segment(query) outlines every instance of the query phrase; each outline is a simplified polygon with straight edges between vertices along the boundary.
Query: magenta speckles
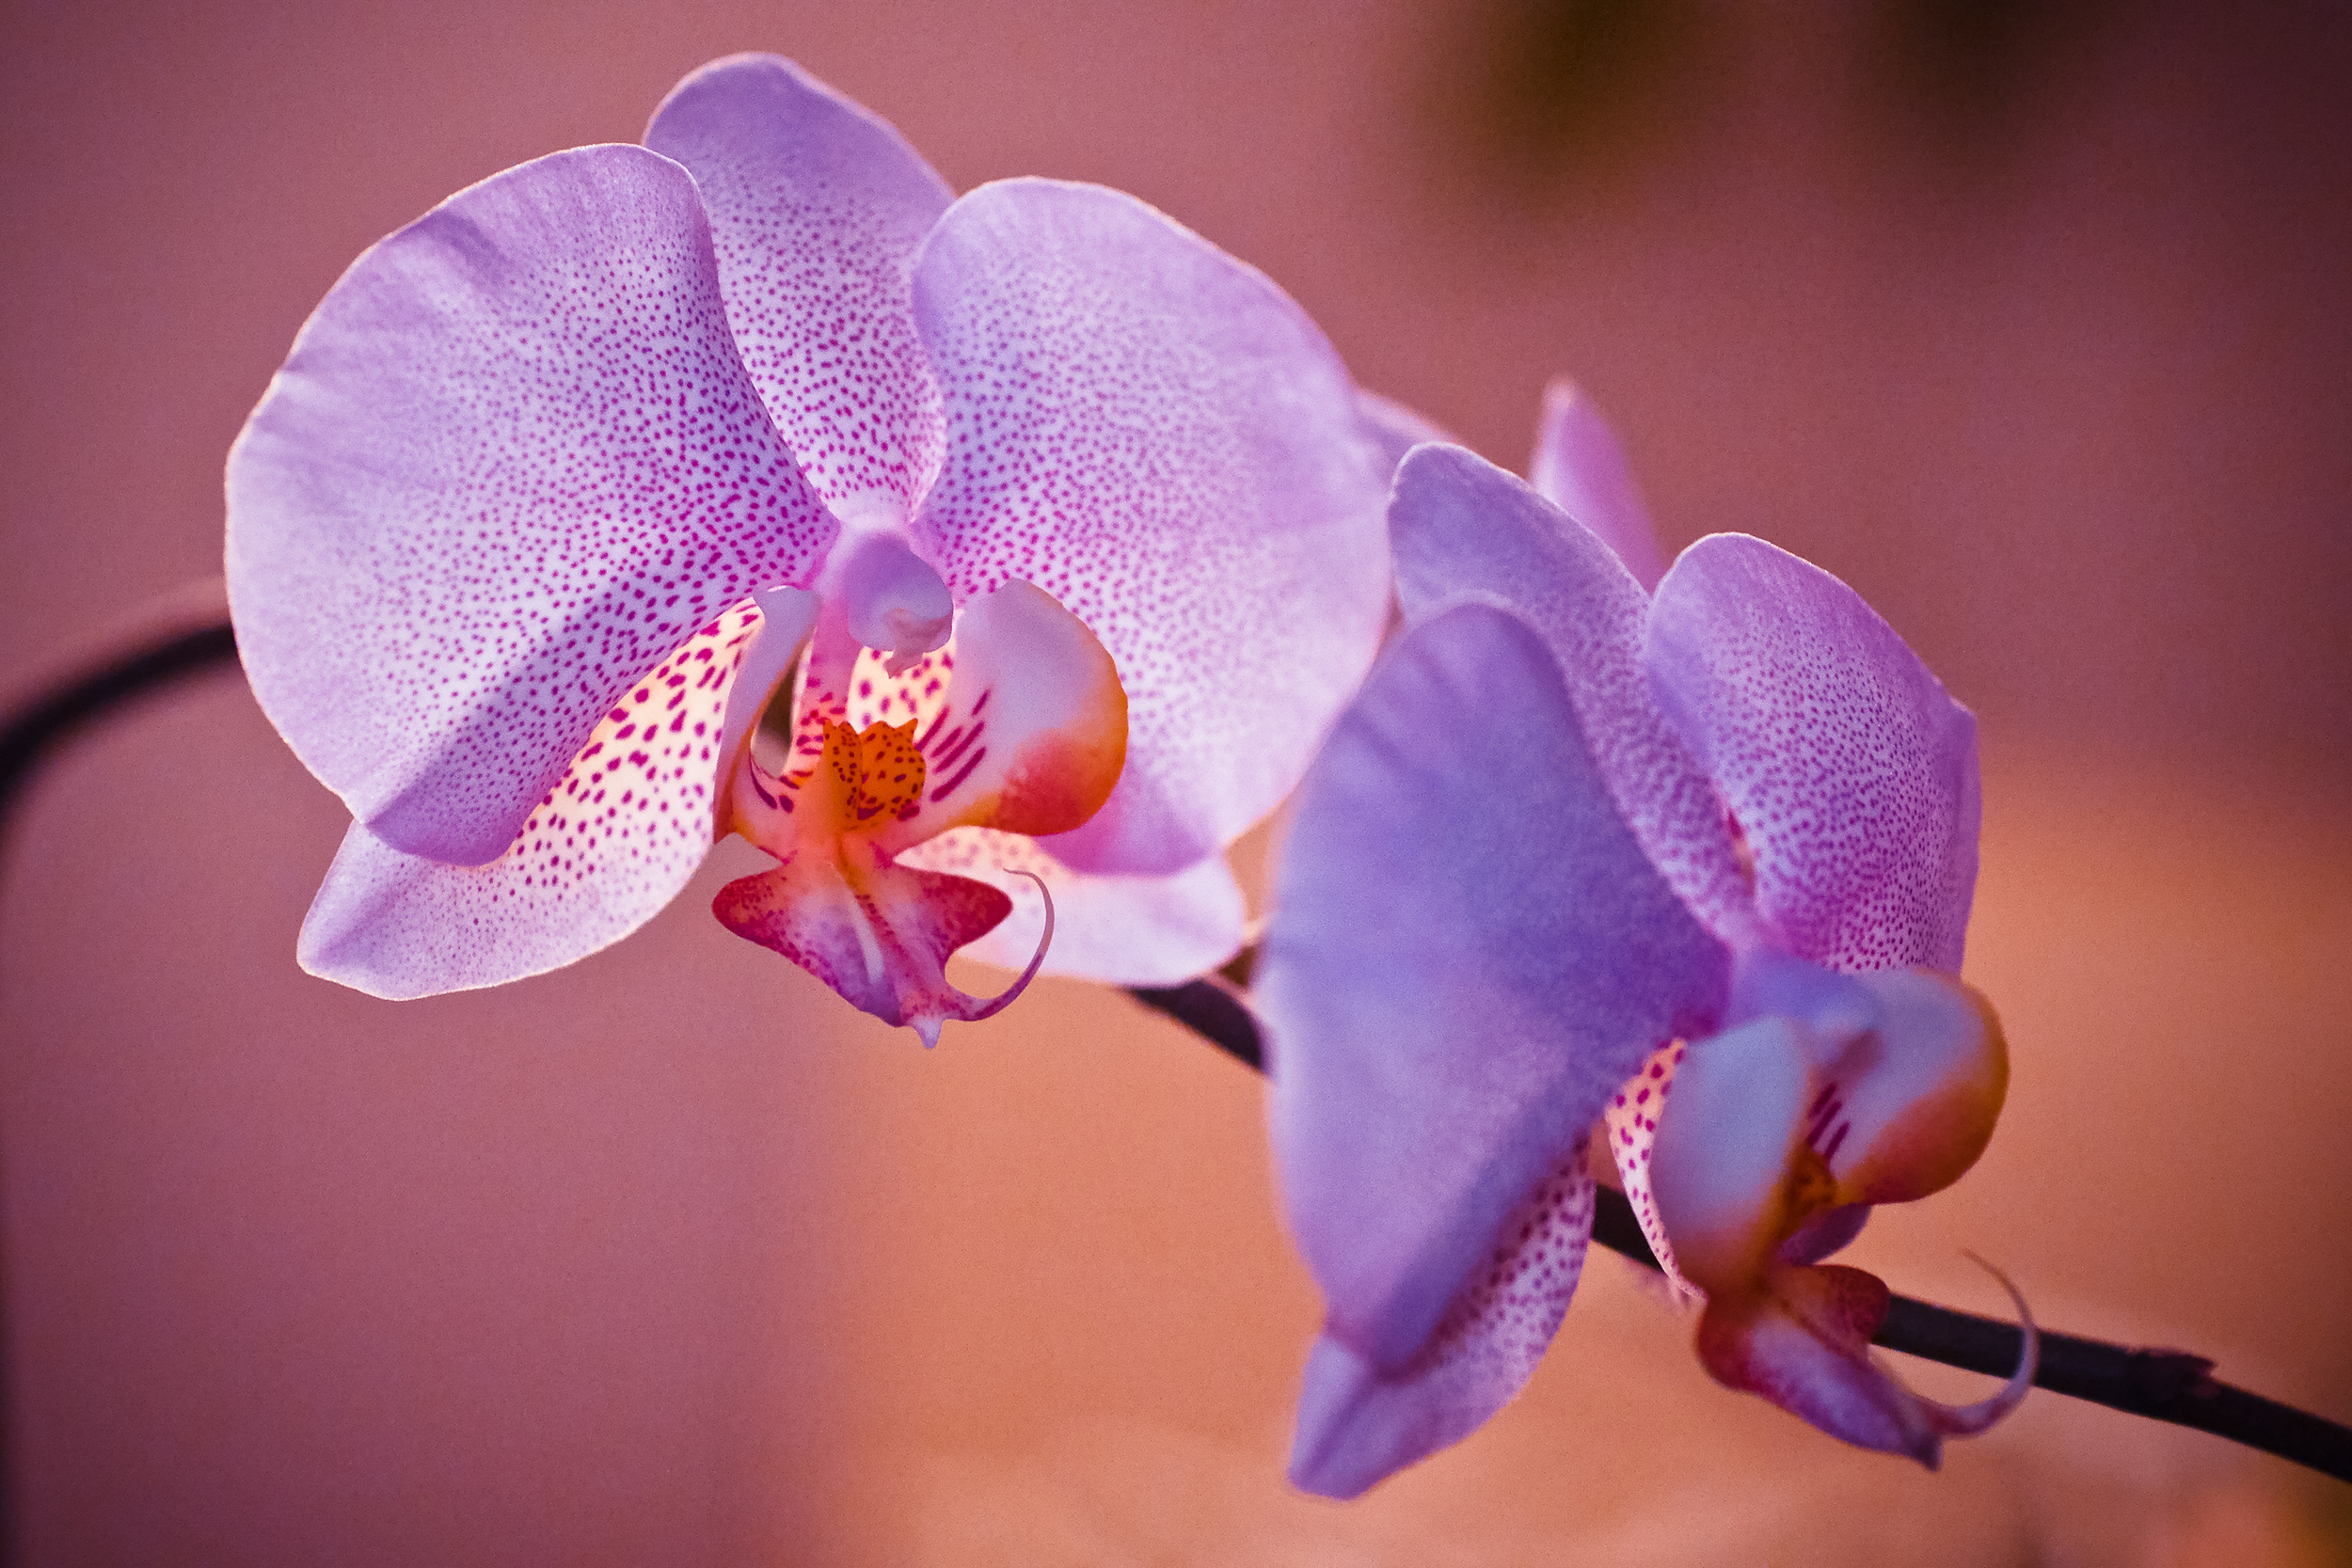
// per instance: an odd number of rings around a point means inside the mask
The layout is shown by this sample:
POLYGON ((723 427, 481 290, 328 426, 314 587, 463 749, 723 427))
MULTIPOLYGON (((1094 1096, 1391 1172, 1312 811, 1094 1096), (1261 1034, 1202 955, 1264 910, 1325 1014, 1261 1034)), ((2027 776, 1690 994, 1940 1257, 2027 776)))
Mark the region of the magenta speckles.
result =
POLYGON ((607 712, 561 780, 532 809, 512 845, 493 862, 476 866, 444 864, 400 853, 355 822, 304 925, 300 956, 305 966, 384 996, 402 997, 496 984, 516 978, 515 956, 537 950, 550 928, 585 952, 618 939, 675 895, 700 863, 711 841, 719 732, 731 683, 761 617, 743 605, 701 630, 607 712))
POLYGON ((769 583, 805 579, 836 527, 806 486, 736 356, 693 182, 676 166, 636 148, 554 154, 476 185, 368 252, 315 312, 230 455, 228 566, 241 651, 260 702, 306 761, 387 844, 447 863, 481 863, 500 855, 607 708, 698 626, 769 583))
MULTIPOLYGON (((1796 1101, 1786 1126, 1759 1096, 1717 1098, 1724 1136, 1676 1143, 1675 1129, 1719 1124, 1692 1111, 1692 1089, 1746 1070, 1725 1029, 1792 1006, 1802 1016, 1771 1038, 1816 1038, 1910 1067, 1874 1079, 1872 1105, 1917 1102, 1943 1029, 1898 1017, 1839 971, 1958 965, 1975 870, 1978 807, 1972 719, 1849 588, 1759 541, 1724 534, 1700 541, 1661 576, 1621 458, 1587 404, 1554 397, 1538 467, 1549 489, 1589 513, 1590 529, 1524 483, 1457 447, 1422 445, 1401 462, 1389 519, 1406 629, 1367 681, 1300 788, 1257 978, 1271 1035, 1274 1131, 1291 1223, 1328 1307, 1301 1402, 1295 1475, 1305 1486, 1348 1494, 1467 1431, 1460 1387, 1420 1386, 1406 1371, 1451 1335, 1494 1336, 1493 1367, 1533 1367, 1518 1352, 1523 1323, 1488 1324, 1489 1253, 1513 1244, 1512 1205, 1535 1201, 1598 1118, 1630 1202, 1677 1287, 1750 1276, 1698 1268, 1743 1254, 1688 1206, 1683 1265, 1670 1241, 1674 1192, 1740 1202, 1782 1180, 1796 1148, 1820 1170, 1861 1166, 1851 1084, 1796 1101)), ((1964 1167, 1998 1092, 1976 1082, 1950 1101, 1972 1109, 1918 1180, 1947 1181, 1964 1167)), ((1801 1240, 1822 1256, 1853 1235, 1869 1197, 1839 1196, 1801 1240)), ((1479 1394, 1488 1414, 1518 1386, 1498 1376, 1479 1394)), ((1763 1062, 1804 1085, 1808 1063, 1763 1062)))
POLYGON ((1756 904, 1798 955, 1852 973, 1920 964, 1957 972, 1975 880, 1979 807, 1974 718, 1947 696, 1931 673, 1851 589, 1823 571, 1760 541, 1729 534, 1703 540, 1685 552, 1661 582, 1643 649, 1662 706, 1720 788, 1753 853, 1756 904))
POLYGON ((1216 849, 1272 808, 1294 784, 1324 722, 1299 723, 1298 714, 1332 714, 1362 676, 1387 614, 1388 573, 1377 537, 1363 529, 1365 498, 1389 477, 1359 429, 1346 372, 1312 323, 1265 279, 1136 201, 1089 188, 1020 180, 972 193, 927 242, 914 279, 916 318, 944 390, 948 458, 914 521, 959 597, 1022 577, 1062 600, 1110 649, 1129 692, 1133 753, 1113 802, 1056 852, 1074 864, 1103 869, 1173 869, 1216 849))
POLYGON ((1430 1452, 1466 1437, 1527 1381, 1557 1331, 1586 1254, 1596 1195, 1581 1142, 1535 1185, 1502 1226, 1499 1238, 1420 1353, 1405 1367, 1383 1372, 1348 1346, 1327 1338, 1311 1354, 1301 1414, 1301 1445, 1292 1459, 1294 1482, 1327 1496, 1353 1497, 1389 1474, 1399 1451, 1430 1452), (1305 1441, 1311 1431, 1323 1440, 1312 1447, 1305 1441))
MULTIPOLYGON (((494 982, 573 960, 652 916, 676 879, 607 869, 636 852, 592 848, 613 810, 707 824, 727 758, 663 750, 749 723, 745 713, 637 712, 671 699, 697 628, 786 590, 810 589, 847 613, 855 639, 909 659, 939 645, 978 597, 1015 578, 1043 586, 1112 654, 1130 712, 1125 768, 1093 823, 1018 857, 1055 864, 1119 940, 1067 944, 1055 967, 1109 979, 1159 980, 1216 909, 1227 953, 1242 940, 1238 895, 1196 897, 1218 849, 1280 800, 1375 648, 1385 603, 1382 450, 1359 419, 1356 392, 1320 333, 1265 279, 1136 201, 1097 187, 1014 181, 957 198, 888 125, 780 58, 739 55, 690 75, 654 115, 644 147, 579 148, 513 168, 462 193, 361 257, 316 311, 230 455, 228 558, 240 645, 265 712, 359 822, 301 951, 333 978, 401 995, 494 982)), ((978 709, 1014 704, 1023 736, 1052 728, 1025 697, 983 687, 961 717, 925 730, 927 822, 984 789, 1044 800, 978 709)), ((802 717, 798 764, 822 751, 823 724, 883 692, 827 679, 802 717)), ((788 668, 791 648, 753 646, 739 659, 762 692, 788 668)), ((792 800, 791 767, 747 799, 779 812, 792 800)), ((815 611, 798 609, 771 640, 806 638, 815 611)))

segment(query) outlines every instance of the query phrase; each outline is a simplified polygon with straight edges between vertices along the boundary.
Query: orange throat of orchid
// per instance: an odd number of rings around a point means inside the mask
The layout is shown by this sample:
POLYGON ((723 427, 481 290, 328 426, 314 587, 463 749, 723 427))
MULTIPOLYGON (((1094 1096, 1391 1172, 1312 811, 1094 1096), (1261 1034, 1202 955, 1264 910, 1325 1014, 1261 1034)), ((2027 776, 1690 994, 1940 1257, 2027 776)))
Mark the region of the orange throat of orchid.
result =
POLYGON ((901 852, 958 827, 1033 835, 1065 832, 1088 821, 1111 795, 1125 763, 1126 702, 1110 657, 1086 627, 1041 590, 1016 579, 964 606, 948 645, 915 656, 860 645, 835 605, 820 605, 797 673, 774 676, 772 716, 788 716, 790 741, 783 758, 762 757, 785 725, 759 736, 748 729, 731 754, 718 828, 738 832, 777 859, 777 867, 727 884, 714 900, 714 912, 732 931, 790 958, 859 1008, 935 1044, 944 1022, 985 1019, 1009 1003, 1038 972, 1053 931, 1049 895, 1044 939, 1021 977, 995 998, 974 998, 949 984, 943 971, 948 955, 1000 925, 1013 908, 1006 893, 985 882, 898 863, 901 852))

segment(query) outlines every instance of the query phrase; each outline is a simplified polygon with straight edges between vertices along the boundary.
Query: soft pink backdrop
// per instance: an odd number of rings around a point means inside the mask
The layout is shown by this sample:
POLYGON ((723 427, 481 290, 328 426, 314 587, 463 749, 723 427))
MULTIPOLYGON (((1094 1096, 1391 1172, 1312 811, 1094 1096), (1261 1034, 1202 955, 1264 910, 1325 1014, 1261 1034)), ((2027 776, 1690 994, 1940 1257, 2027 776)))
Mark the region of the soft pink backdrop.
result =
MULTIPOLYGON (((1617 419, 1669 541, 1728 527, 1765 534, 1853 580, 1985 718, 1989 828, 1970 973, 2005 1009, 2017 1062, 2010 1113, 1984 1165, 1950 1196, 1883 1221, 1858 1250, 1899 1287, 1993 1310, 1958 1247, 1998 1259, 2055 1324, 2198 1347, 2256 1387, 2352 1419, 2352 500, 2351 31, 2334 8, 2069 5, 1974 54, 1903 48, 1949 6, 1610 5, 1640 44, 1598 53, 1559 121, 1495 106, 1532 8, 1494 3, 927 6, 15 4, 0 13, 1 672, 28 672, 140 598, 218 568, 221 455, 307 311, 358 249, 461 185, 555 147, 630 137, 676 75, 731 49, 785 51, 897 122, 958 188, 1016 172, 1101 180, 1136 192, 1275 276, 1319 318, 1359 373, 1506 462, 1522 456, 1544 378, 1572 372, 1617 419)), ((710 877, 644 935, 574 970, 501 991, 393 1006, 300 975, 292 936, 343 821, 227 678, 94 736, 45 778, 14 834, 0 912, 0 1128, 23 1537, 38 1563, 380 1563, 2318 1561, 2345 1547, 2343 1498, 2272 1463, 2043 1397, 1935 1478, 1851 1453, 1703 1380, 1675 1323, 1603 1259, 1531 1394, 1474 1441, 1348 1510, 1289 1497, 1278 1481, 1289 1402, 1316 1304, 1273 1218, 1255 1083, 1118 995, 1056 984, 927 1055, 707 918, 710 877)))

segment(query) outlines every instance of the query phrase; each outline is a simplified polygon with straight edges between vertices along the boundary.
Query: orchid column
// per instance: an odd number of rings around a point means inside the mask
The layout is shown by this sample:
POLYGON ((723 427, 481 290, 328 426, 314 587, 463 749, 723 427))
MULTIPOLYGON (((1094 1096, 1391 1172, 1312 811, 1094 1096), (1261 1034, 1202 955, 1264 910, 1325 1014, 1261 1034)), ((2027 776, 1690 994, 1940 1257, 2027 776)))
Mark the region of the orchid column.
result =
POLYGON ((363 255, 315 312, 230 456, 228 562, 240 645, 263 710, 357 819, 305 927, 300 958, 312 971, 389 997, 496 984, 575 960, 633 930, 679 891, 717 832, 742 831, 780 861, 720 897, 729 926, 794 958, 866 1011, 924 1033, 997 1006, 954 990, 939 972, 952 950, 1125 983, 1170 982, 1218 962, 1241 942, 1242 901, 1218 851, 1282 798, 1370 660, 1387 610, 1384 450, 1329 344, 1268 280, 1136 200, 1097 187, 1018 180, 957 198, 888 126, 778 58, 739 55, 690 76, 656 113, 644 145, 581 148, 515 167, 462 193, 363 255), (1060 900, 1063 934, 1049 956, 1036 882, 1060 900))

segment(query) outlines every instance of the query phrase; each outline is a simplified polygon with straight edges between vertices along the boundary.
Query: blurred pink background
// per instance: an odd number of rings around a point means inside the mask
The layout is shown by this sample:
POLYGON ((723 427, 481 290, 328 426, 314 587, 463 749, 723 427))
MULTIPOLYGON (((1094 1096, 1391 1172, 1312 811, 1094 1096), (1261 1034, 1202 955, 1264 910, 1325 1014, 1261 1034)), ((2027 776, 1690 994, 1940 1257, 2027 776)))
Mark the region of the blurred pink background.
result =
MULTIPOLYGON (((1034 172, 1131 189, 1274 276, 1319 319, 1362 379, 1517 464, 1549 374, 1574 373, 1618 421, 1669 543, 1733 528, 1766 535, 1852 580, 1983 717, 1989 819, 1969 973, 2004 1010, 2015 1058, 2010 1112, 1982 1166, 1945 1197, 1881 1219, 1855 1253, 1900 1289, 1987 1311, 2000 1299, 1959 1248, 1999 1260, 2053 1326, 2200 1349, 2255 1389, 2352 1419, 2352 26, 2338 8, 1640 0, 1171 4, 460 5, 9 4, 0 24, 0 671, 25 675, 146 596, 218 569, 222 455, 307 312, 358 250, 462 185, 556 147, 630 138, 678 74, 740 48, 785 52, 897 123, 955 186, 1034 172)), ((1347 1508, 1289 1495, 1279 1481, 1295 1380, 1318 1308, 1274 1216, 1255 1080, 1114 992, 1055 983, 927 1054, 707 917, 716 868, 647 932, 570 971, 490 993, 385 1005, 300 974, 293 937, 344 821, 226 675, 116 722, 47 774, 17 824, 0 898, 0 1132, 21 1538, 37 1564, 2313 1563, 2352 1559, 2347 1491, 2212 1441, 2042 1396, 1934 1476, 1852 1452, 1704 1379, 1678 1323, 1600 1258, 1532 1391, 1474 1440, 1347 1508)), ((1926 1368, 1921 1385, 1971 1398, 1983 1382, 1926 1368)))

